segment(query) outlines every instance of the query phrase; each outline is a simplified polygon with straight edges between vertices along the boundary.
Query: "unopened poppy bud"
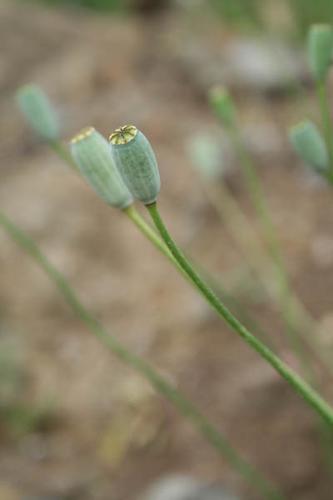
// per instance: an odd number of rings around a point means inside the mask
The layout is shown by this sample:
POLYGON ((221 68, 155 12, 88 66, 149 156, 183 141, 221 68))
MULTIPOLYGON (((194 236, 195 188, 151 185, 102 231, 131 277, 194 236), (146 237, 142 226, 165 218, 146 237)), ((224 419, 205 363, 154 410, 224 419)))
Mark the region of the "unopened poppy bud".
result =
POLYGON ((310 28, 308 40, 308 55, 310 67, 314 78, 318 81, 323 81, 326 77, 332 62, 333 44, 333 29, 330 25, 322 24, 315 24, 310 28))
POLYGON ((17 92, 16 97, 18 105, 28 123, 40 137, 47 141, 54 141, 58 140, 60 131, 58 118, 46 94, 36 85, 31 84, 21 87, 17 92))
POLYGON ((235 125, 236 115, 236 111, 234 103, 231 96, 228 92, 226 88, 222 86, 217 86, 212 88, 209 92, 209 101, 217 116, 227 128, 235 125))
POLYGON ((147 205, 155 202, 160 190, 160 176, 157 161, 153 150, 147 138, 134 125, 126 125, 115 130, 110 136, 110 142, 112 155, 116 165, 126 185, 134 197, 147 205))
POLYGON ((291 143, 293 147, 303 161, 321 173, 325 173, 329 165, 329 159, 327 149, 324 141, 318 129, 315 124, 308 120, 298 124, 291 129, 289 135, 291 143))
POLYGON ((114 163, 107 140, 98 132, 92 127, 84 129, 71 140, 70 146, 72 158, 87 181, 100 197, 110 205, 123 209, 129 206, 133 201, 132 196, 123 181, 114 163))

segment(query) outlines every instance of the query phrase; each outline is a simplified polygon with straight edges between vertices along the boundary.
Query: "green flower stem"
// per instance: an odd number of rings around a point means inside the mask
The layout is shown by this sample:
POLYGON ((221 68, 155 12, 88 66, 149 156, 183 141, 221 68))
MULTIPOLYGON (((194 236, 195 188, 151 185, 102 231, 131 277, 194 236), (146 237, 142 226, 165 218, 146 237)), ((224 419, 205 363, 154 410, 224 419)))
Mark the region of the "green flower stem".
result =
POLYGON ((326 145, 329 157, 330 165, 330 169, 329 178, 333 183, 333 130, 331 118, 330 113, 330 105, 327 93, 326 81, 316 81, 316 87, 318 99, 321 115, 322 123, 326 145))
POLYGON ((48 143, 50 147, 60 159, 64 161, 68 166, 74 170, 77 170, 77 166, 73 160, 71 155, 67 148, 59 141, 49 141, 48 143))
POLYGON ((189 420, 198 431, 228 462, 255 489, 265 497, 276 500, 283 500, 283 495, 279 493, 273 485, 241 457, 237 453, 222 434, 206 418, 193 403, 163 377, 143 359, 126 349, 115 337, 110 335, 82 304, 64 276, 57 270, 40 250, 34 241, 13 223, 4 213, 0 211, 0 224, 4 230, 36 263, 48 276, 63 297, 67 304, 92 333, 120 360, 140 374, 162 395, 173 404, 182 415, 189 420))
MULTIPOLYGON (((205 192, 212 205, 225 224, 232 238, 242 251, 242 257, 248 264, 253 273, 272 300, 276 300, 276 294, 278 294, 278 300, 281 300, 281 287, 272 287, 270 276, 265 276, 265 270, 270 270, 272 266, 272 259, 267 253, 265 248, 259 236, 244 213, 242 211, 237 202, 224 184, 220 184, 216 187, 206 185, 205 192)), ((295 294, 290 289, 289 296, 291 312, 287 319, 283 314, 284 322, 292 320, 293 327, 300 331, 307 332, 315 328, 315 321, 306 310, 295 294)), ((332 376, 332 363, 315 342, 309 341, 309 336, 304 334, 304 340, 313 353, 332 376)), ((307 371, 307 363, 302 362, 302 367, 305 374, 307 371)), ((302 359, 304 360, 307 355, 303 355, 302 359)), ((281 307, 283 313, 285 309, 281 307)), ((265 340, 267 343, 267 334, 265 340)))
MULTIPOLYGON (((179 264, 163 241, 156 232, 145 220, 135 208, 133 205, 123 210, 125 214, 136 226, 139 230, 160 252, 166 256, 173 265, 181 272, 188 282, 192 283, 188 276, 179 264)), ((207 274, 205 270, 199 269, 206 278, 210 284, 218 293, 229 306, 234 308, 241 319, 247 322, 256 332, 261 337, 267 337, 255 320, 248 314, 244 310, 244 309, 235 298, 228 294, 226 290, 220 286, 222 285, 216 282, 213 277, 207 274)), ((198 268, 197 264, 195 267, 198 268)))
MULTIPOLYGON (((167 247, 155 231, 144 219, 132 205, 123 210, 126 215, 136 226, 145 237, 180 270, 182 271, 185 278, 188 280, 186 273, 184 273, 175 259, 167 247)), ((235 298, 231 297, 219 284, 219 292, 223 295, 223 299, 229 304, 233 306, 241 318, 253 327, 258 334, 264 336, 262 330, 255 320, 248 314, 244 310, 240 305, 235 298)), ((62 160, 75 170, 77 170, 77 167, 68 150, 60 141, 50 142, 50 146, 58 156, 62 160)), ((207 276, 210 283, 214 282, 213 281, 212 277, 207 276)), ((214 283, 215 287, 213 288, 217 288, 217 283, 214 283)))
POLYGON ((262 342, 257 338, 242 324, 238 320, 218 298, 215 294, 196 272, 190 263, 179 249, 170 235, 159 213, 156 203, 146 206, 162 238, 176 259, 191 279, 194 284, 207 301, 226 322, 242 339, 264 359, 284 378, 295 391, 301 395, 308 405, 312 407, 332 429, 333 423, 333 409, 303 378, 298 375, 290 368, 262 342))
POLYGON ((171 263, 177 267, 188 280, 188 277, 163 241, 155 231, 144 219, 134 207, 135 206, 131 205, 123 210, 123 213, 131 220, 145 237, 163 254, 169 259, 171 263))

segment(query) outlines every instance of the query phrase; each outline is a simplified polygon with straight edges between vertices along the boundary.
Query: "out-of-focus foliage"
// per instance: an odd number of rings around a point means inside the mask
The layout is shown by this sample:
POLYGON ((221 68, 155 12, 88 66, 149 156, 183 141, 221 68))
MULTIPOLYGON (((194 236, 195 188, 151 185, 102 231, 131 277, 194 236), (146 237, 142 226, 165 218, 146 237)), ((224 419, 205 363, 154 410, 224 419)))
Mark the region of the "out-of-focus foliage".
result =
POLYGON ((333 4, 332 0, 288 0, 289 7, 291 11, 300 34, 305 35, 312 23, 333 23, 333 4))
MULTIPOLYGON (((266 14, 269 9, 274 9, 275 0, 271 1, 269 6, 269 0, 263 2, 259 0, 209 0, 210 5, 213 10, 219 14, 224 21, 242 28, 250 27, 258 29, 269 29, 269 21, 267 24, 266 14)), ((279 7, 289 13, 291 18, 294 32, 300 36, 304 37, 311 24, 324 22, 329 23, 333 23, 333 4, 332 0, 279 0, 279 7)))
POLYGON ((262 21, 261 16, 260 1, 256 0, 209 0, 212 7, 224 20, 242 27, 251 26, 260 26, 262 21))
POLYGON ((91 9, 96 10, 100 10, 119 11, 123 10, 128 6, 128 2, 121 0, 40 0, 50 5, 64 5, 68 7, 82 7, 91 9))

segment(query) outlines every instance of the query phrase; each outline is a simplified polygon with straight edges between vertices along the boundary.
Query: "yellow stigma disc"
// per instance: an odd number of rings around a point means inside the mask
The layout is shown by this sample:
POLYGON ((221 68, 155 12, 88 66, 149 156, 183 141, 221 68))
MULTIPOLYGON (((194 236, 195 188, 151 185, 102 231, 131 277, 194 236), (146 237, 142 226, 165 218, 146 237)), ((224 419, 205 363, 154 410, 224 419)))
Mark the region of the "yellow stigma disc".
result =
POLYGON ((121 145, 129 143, 130 141, 134 139, 137 134, 138 131, 136 127, 132 125, 126 125, 116 129, 109 137, 109 141, 113 144, 117 145, 121 145))

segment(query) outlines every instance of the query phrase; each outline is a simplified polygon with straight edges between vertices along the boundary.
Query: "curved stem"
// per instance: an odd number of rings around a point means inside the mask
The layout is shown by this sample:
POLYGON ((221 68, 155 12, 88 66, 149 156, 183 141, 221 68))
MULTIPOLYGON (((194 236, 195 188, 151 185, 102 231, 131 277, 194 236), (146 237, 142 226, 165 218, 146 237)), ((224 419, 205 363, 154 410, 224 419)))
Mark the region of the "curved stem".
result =
POLYGON ((296 392, 300 394, 309 405, 331 426, 333 426, 333 409, 317 392, 289 367, 262 342, 257 338, 242 324, 238 320, 219 299, 215 294, 196 272, 190 263, 179 249, 169 233, 159 213, 156 203, 146 206, 162 238, 174 256, 193 282, 196 287, 201 293, 207 301, 235 332, 253 349, 275 369, 293 388, 296 392))
MULTIPOLYGON (((132 205, 122 210, 125 214, 136 226, 139 230, 160 252, 166 256, 173 265, 181 272, 188 282, 192 282, 172 254, 169 249, 153 228, 149 225, 136 209, 132 205)), ((214 281, 213 277, 200 269, 207 279, 210 284, 218 293, 229 306, 234 308, 241 319, 247 322, 256 332, 261 337, 265 337, 266 340, 269 341, 267 334, 264 332, 251 315, 249 315, 234 297, 227 293, 225 289, 221 287, 221 284, 214 281)), ((197 265, 194 266, 198 269, 197 265)))
POLYGON ((99 340, 103 343, 123 362, 142 375, 161 394, 175 406, 182 415, 188 419, 199 432, 228 462, 238 472, 258 491, 264 496, 273 500, 283 500, 283 495, 279 493, 273 485, 241 457, 237 453, 222 434, 209 421, 192 402, 162 376, 143 359, 126 349, 115 337, 110 335, 82 304, 64 276, 57 270, 40 250, 33 240, 15 225, 4 213, 0 211, 0 225, 13 240, 32 257, 38 266, 45 272, 76 315, 99 340))

